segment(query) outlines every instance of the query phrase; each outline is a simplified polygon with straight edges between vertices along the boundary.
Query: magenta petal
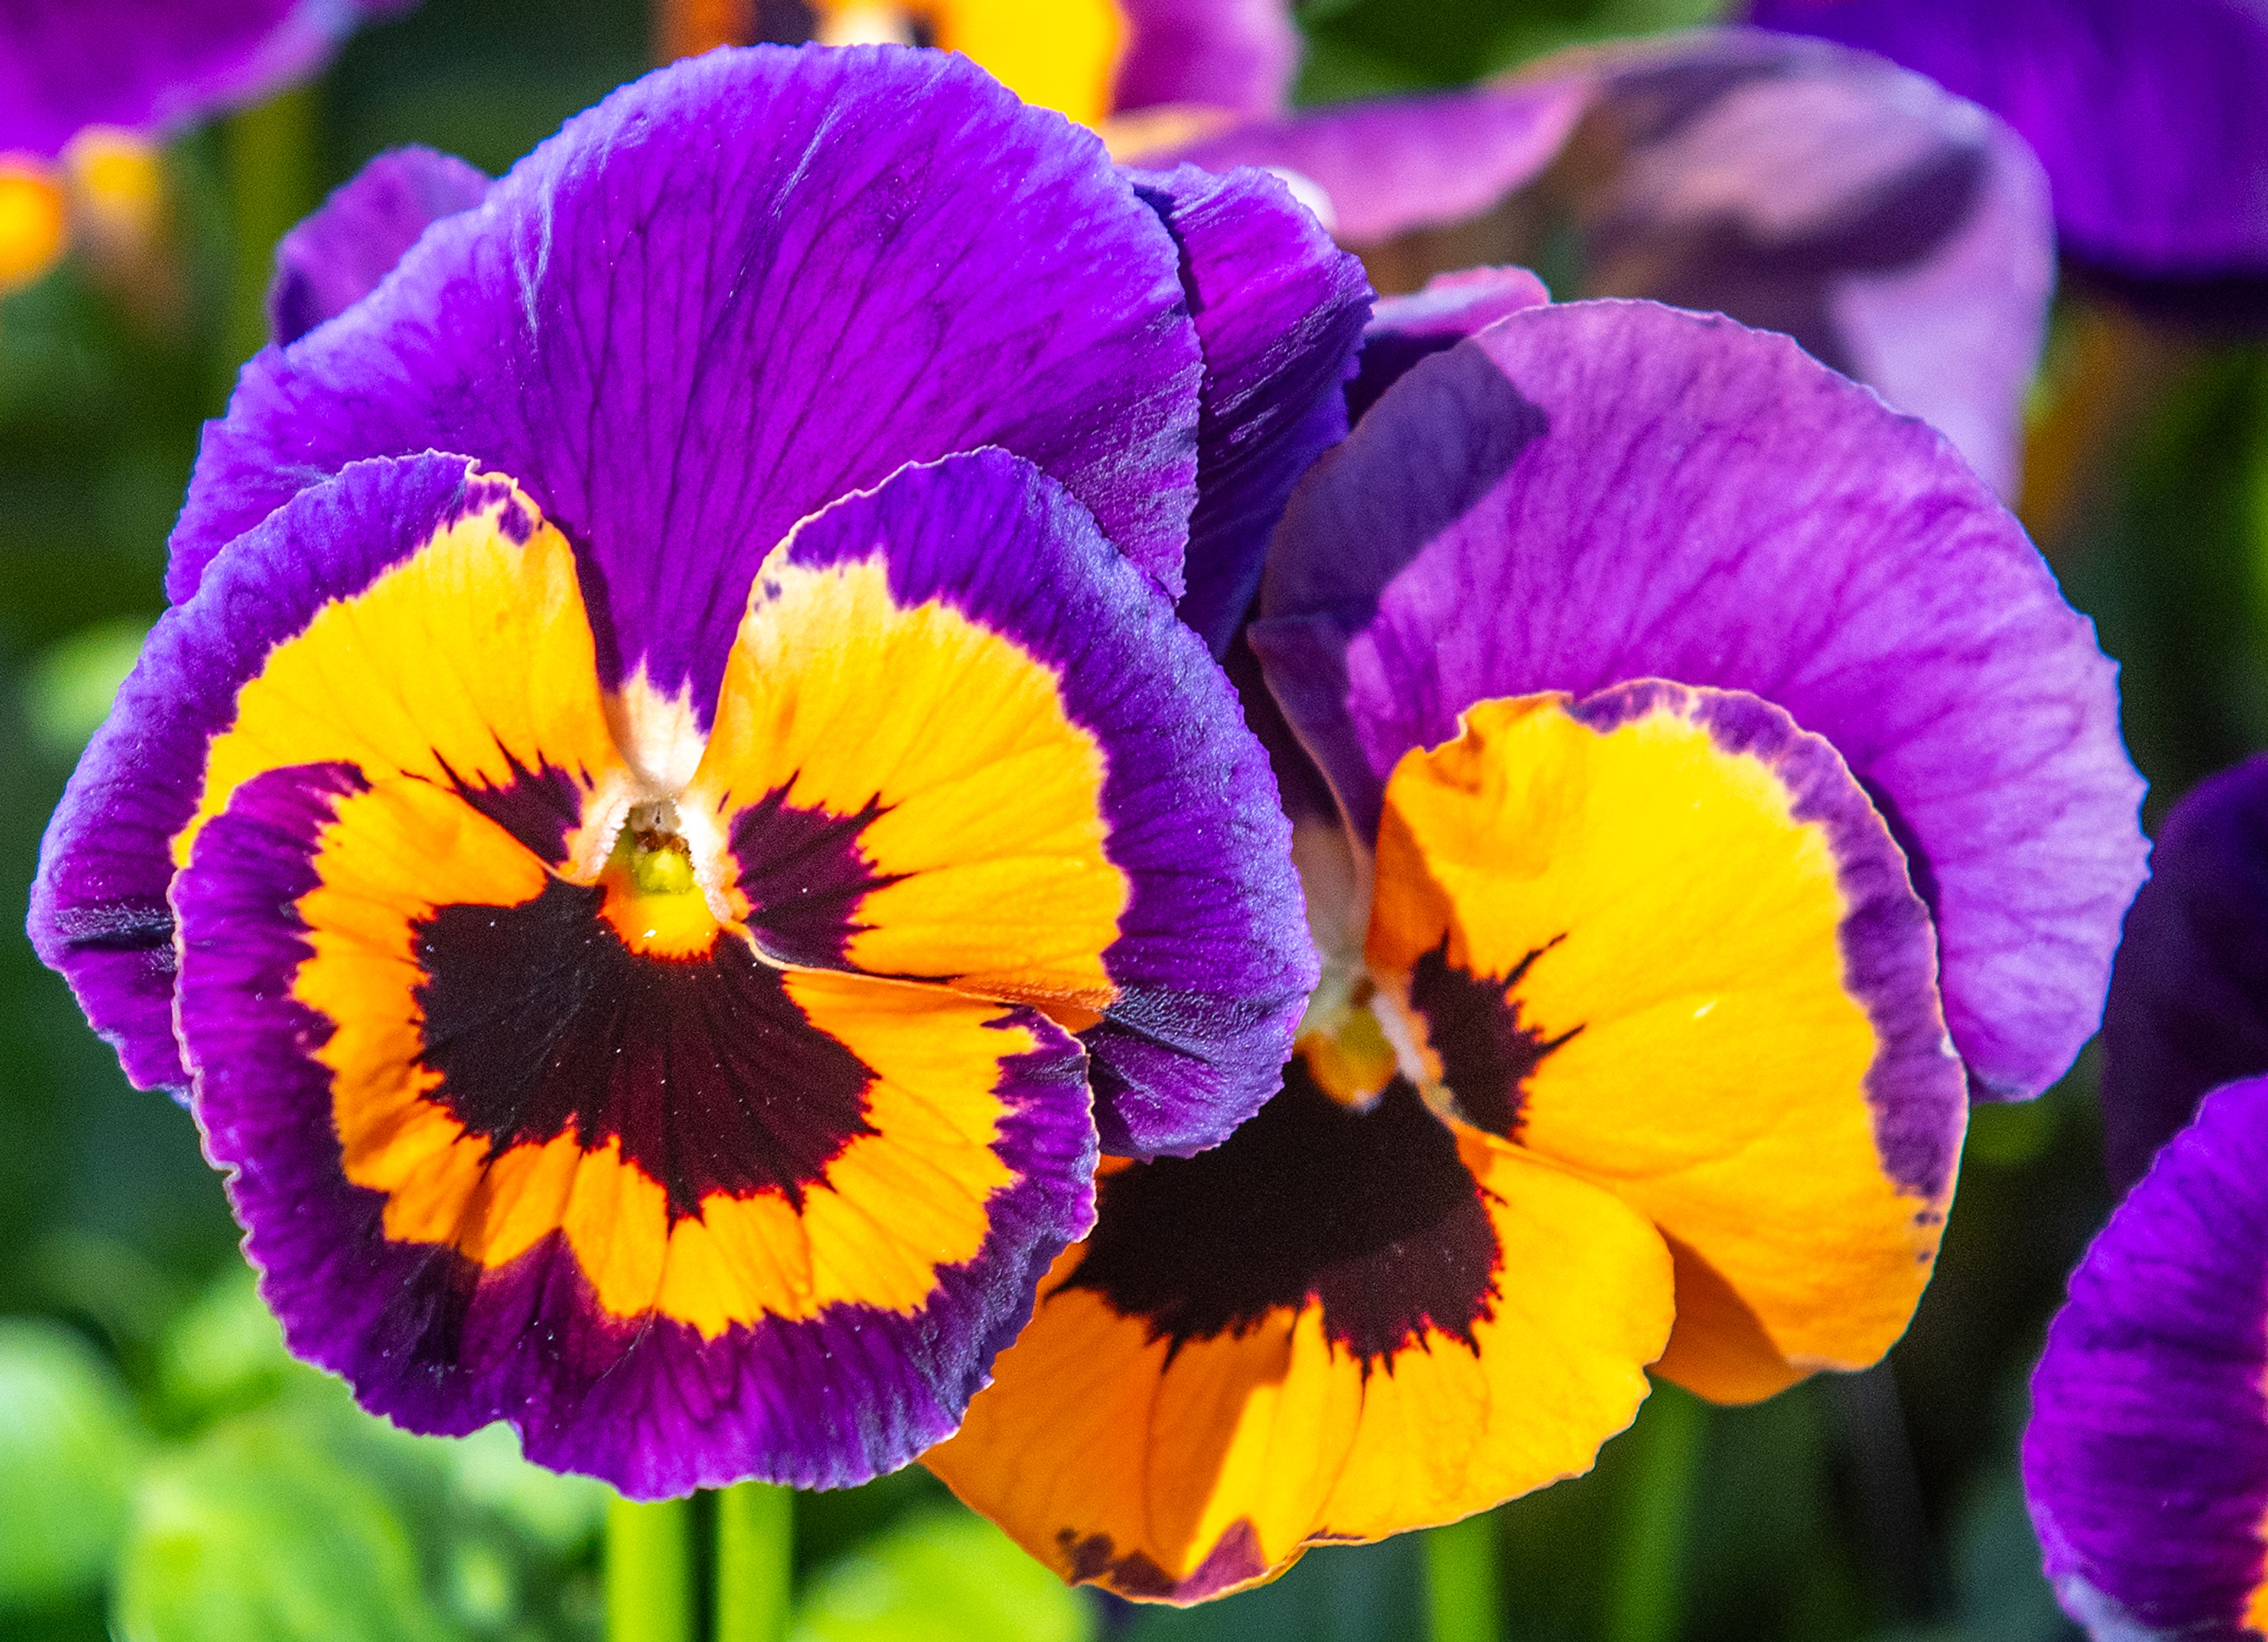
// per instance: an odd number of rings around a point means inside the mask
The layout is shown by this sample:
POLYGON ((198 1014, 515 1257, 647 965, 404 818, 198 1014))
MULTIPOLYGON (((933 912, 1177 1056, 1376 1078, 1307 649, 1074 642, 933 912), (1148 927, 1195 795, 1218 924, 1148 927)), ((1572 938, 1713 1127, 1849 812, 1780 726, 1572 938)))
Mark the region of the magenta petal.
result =
POLYGON ((2127 916, 2104 1016, 2102 1104, 2108 1169, 2114 1189, 2124 1190, 2142 1176, 2158 1149, 2191 1118, 2200 1096, 2219 1084, 2268 1072, 2268 755, 2210 777, 2181 800, 2160 828, 2151 860, 2152 874, 2127 916))
POLYGON ((2257 1634, 2244 1624, 2264 1579, 2263 1523, 2268 1513, 2268 1081, 2257 1079, 2223 1086, 2205 1100, 2193 1125, 2173 1140, 2097 1239, 2072 1278, 2069 1303, 2053 1322, 2032 1387, 2034 1413, 2023 1442, 2022 1476, 2050 1578, 2066 1609, 2100 1638, 2236 1638, 2257 1634))
POLYGON ((288 344, 367 296, 432 223, 480 203, 492 184, 486 173, 454 156, 418 146, 383 152, 329 197, 322 207, 287 233, 276 249, 276 274, 267 297, 271 331, 278 344, 288 344))
POLYGON ((1410 372, 1296 492, 1273 551, 1255 645, 1292 720, 1339 784, 1359 826, 1374 823, 1383 779, 1405 750, 1445 740, 1471 702, 1548 689, 1583 694, 1647 676, 1749 691, 1834 743, 1890 822, 1939 924, 1947 1020, 1982 1093, 2026 1097, 2059 1076, 2097 1024, 2120 918, 2144 873, 2138 778, 2119 740, 2115 672, 2015 523, 1942 439, 1773 335, 1645 303, 1601 302, 1526 310, 1410 372))

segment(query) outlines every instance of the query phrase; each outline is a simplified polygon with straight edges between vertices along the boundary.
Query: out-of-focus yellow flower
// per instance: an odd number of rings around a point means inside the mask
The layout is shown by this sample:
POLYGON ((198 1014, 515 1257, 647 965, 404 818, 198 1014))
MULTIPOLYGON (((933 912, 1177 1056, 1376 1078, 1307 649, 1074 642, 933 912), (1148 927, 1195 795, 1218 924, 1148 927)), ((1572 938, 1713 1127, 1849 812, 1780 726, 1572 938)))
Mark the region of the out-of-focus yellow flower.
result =
POLYGON ((161 232, 166 217, 166 188, 162 158, 157 148, 145 139, 116 127, 89 127, 74 138, 62 160, 73 239, 101 258, 136 259, 161 232))
POLYGON ((971 56, 1027 102, 1056 109, 1085 124, 1097 124, 1111 112, 1113 82, 1127 33, 1125 18, 1114 0, 916 0, 910 4, 885 0, 822 0, 815 38, 826 44, 884 43, 929 44, 971 56))
POLYGON ((66 244, 67 233, 63 193, 47 166, 26 156, 0 156, 0 294, 36 281, 59 258, 66 244))

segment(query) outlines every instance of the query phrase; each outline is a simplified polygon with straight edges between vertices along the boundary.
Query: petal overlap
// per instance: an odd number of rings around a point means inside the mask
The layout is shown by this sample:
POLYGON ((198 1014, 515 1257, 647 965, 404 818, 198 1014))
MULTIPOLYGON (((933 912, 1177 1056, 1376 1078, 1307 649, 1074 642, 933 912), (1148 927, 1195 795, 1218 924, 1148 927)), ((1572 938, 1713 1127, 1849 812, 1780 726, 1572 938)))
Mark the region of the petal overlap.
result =
POLYGON ((381 153, 328 198, 322 208, 286 233, 276 250, 277 271, 268 295, 268 311, 274 341, 285 346, 370 293, 431 223, 477 205, 492 184, 486 173, 454 156, 415 146, 381 153))

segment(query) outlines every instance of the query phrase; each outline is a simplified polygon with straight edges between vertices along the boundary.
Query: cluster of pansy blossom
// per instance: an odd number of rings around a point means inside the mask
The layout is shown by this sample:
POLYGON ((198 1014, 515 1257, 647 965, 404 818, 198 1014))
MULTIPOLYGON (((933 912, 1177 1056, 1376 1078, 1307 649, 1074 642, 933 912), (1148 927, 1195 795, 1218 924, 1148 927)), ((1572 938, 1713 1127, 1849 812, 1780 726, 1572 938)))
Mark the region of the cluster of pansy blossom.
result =
POLYGON ((2078 1267, 2033 1382, 2034 1414, 2024 1441, 2024 1480, 2051 1579, 2066 1609, 2101 1639, 2268 1636, 2268 758, 2258 758, 2204 783, 2172 810, 2155 839, 2152 875, 2127 918, 2104 1023, 2103 1118, 2112 1184, 2132 1189, 2078 1267))
POLYGON ((350 31, 364 19, 401 11, 410 0, 0 0, 0 292, 38 277, 63 254, 77 214, 80 232, 97 238, 130 227, 146 232, 155 185, 145 141, 217 112, 256 99, 320 67, 350 31))
POLYGON ((264 351, 207 438, 173 547, 168 612, 72 783, 44 846, 31 931, 137 1083, 187 1095, 291 1345, 413 1430, 514 1424, 530 1457, 652 1497, 754 1476, 810 1486, 859 1481, 919 1456, 1065 1576, 1186 1602, 1267 1578, 1307 1546, 1444 1522, 1585 1468, 1661 1375, 1733 1402, 1879 1359, 1906 1326, 1935 1258, 1970 1099, 2036 1093, 2089 1036, 2143 851, 2110 667, 2020 530, 1948 442, 1777 335, 1638 300, 1550 306, 1532 276, 1483 268, 1372 307, 1359 265, 1263 171, 1115 166, 1099 140, 936 51, 812 47, 716 52, 625 87, 495 182, 439 154, 385 157, 286 241, 264 351))

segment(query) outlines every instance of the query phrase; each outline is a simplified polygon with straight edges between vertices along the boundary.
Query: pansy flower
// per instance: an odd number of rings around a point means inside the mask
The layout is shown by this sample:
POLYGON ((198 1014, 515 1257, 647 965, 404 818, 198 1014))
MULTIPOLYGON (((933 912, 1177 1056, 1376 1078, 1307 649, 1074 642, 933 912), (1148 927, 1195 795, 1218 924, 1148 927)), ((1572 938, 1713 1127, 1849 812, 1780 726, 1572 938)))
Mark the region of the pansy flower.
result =
POLYGON ((1366 1539, 1457 1518, 1586 1468, 1646 1394, 1646 1367, 1712 1399, 1753 1401, 1810 1373, 1874 1364, 1901 1335, 1933 1268, 1970 1094, 2029 1095, 2062 1071, 2095 1026, 2119 917, 2143 872, 2137 777, 2120 744, 2113 670, 2018 526, 1944 440, 1775 335, 1643 302, 1541 306, 1533 279, 1498 271, 1381 306, 1362 387, 1406 369, 1299 488, 1274 543, 1252 647, 1282 717, 1328 780, 1285 784, 1324 975, 1277 1097, 1217 1150, 1105 1172, 1094 1233, 1056 1263, 1034 1318, 932 1469, 1060 1572, 1134 1596, 1186 1602, 1271 1576, 1313 1543, 1366 1539), (1460 315, 1494 322, 1448 347, 1460 315))
POLYGON ((1435 273, 1477 263, 1572 260, 1565 295, 1653 298, 1792 335, 1813 355, 1940 428, 2004 497, 2016 491, 2023 401, 2043 345, 2054 267, 2045 182, 2024 143, 1991 114, 1877 56, 1756 31, 1726 27, 1567 51, 1477 87, 1365 100, 1231 122, 1153 153, 1205 166, 1263 165, 1290 175, 1387 292, 1413 292, 1435 273))
MULTIPOLYGON (((651 1497, 745 1477, 839 1484, 901 1464, 953 1429, 1057 1250, 1087 1226, 1096 1147, 1145 1157, 1211 1145, 1270 1094, 1314 972, 1268 766, 1222 673, 1174 608, 1202 554, 1256 556, 1267 511, 1331 416, 1368 297, 1354 270, 1270 178, 1123 174, 1094 137, 938 52, 714 52, 621 90, 416 240, 369 293, 253 362, 205 443, 173 547, 174 599, 48 834, 31 929, 138 1083, 188 1087, 288 1342, 405 1426, 451 1433, 509 1417, 534 1458, 651 1497)), ((334 202, 299 250, 350 249, 356 214, 334 202)))
POLYGON ((158 135, 231 107, 252 101, 319 68, 353 26, 368 17, 404 9, 401 0, 0 0, 0 291, 37 276, 64 247, 67 225, 62 170, 76 143, 91 132, 99 146, 122 134, 158 135))
POLYGON ((2069 1301, 2054 1320, 2032 1386, 2034 1412, 2023 1441, 2023 1479, 2048 1575, 2065 1609, 2100 1642, 2268 1637, 2268 1079, 2257 1078, 2224 1086, 2205 1096, 2192 1123, 2169 1141, 2088 1252, 2071 1279, 2069 1301))
POLYGON ((2064 251, 2078 266, 2139 296, 2187 306, 2242 306, 2257 316, 2268 285, 2268 10, 2253 0, 1756 0, 1751 16, 1762 26, 1826 37, 1886 55, 1996 112, 2037 151, 2052 185, 2055 217, 2064 251))

